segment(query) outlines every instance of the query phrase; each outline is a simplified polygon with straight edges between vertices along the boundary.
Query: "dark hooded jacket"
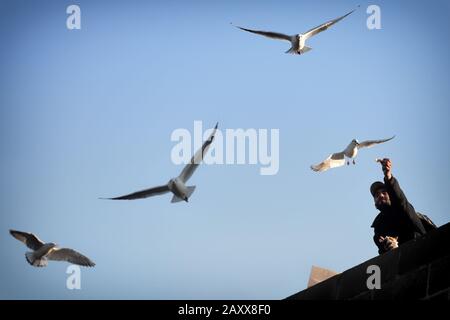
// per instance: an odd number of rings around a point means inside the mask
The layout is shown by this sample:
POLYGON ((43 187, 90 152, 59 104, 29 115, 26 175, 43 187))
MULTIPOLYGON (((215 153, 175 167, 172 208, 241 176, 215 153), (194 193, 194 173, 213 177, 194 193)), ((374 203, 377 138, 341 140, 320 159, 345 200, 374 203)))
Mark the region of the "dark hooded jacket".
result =
POLYGON ((400 245, 410 240, 425 234, 426 232, 413 206, 409 202, 401 189, 397 180, 392 176, 389 181, 386 177, 384 180, 386 190, 390 197, 391 205, 388 209, 381 211, 376 217, 371 227, 374 228, 374 238, 375 243, 379 249, 379 254, 386 252, 382 245, 378 241, 380 236, 387 237, 385 236, 398 237, 398 244, 400 245))

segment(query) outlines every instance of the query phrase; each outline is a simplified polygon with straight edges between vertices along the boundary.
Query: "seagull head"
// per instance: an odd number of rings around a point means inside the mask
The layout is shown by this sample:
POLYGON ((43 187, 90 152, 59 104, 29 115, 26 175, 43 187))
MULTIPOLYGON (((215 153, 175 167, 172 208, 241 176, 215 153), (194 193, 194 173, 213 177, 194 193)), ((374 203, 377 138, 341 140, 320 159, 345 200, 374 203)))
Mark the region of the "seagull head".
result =
POLYGON ((47 254, 51 252, 57 245, 54 243, 47 243, 42 247, 46 250, 45 251, 47 254))
POLYGON ((357 139, 353 139, 352 142, 353 145, 358 146, 359 145, 359 141, 357 139))

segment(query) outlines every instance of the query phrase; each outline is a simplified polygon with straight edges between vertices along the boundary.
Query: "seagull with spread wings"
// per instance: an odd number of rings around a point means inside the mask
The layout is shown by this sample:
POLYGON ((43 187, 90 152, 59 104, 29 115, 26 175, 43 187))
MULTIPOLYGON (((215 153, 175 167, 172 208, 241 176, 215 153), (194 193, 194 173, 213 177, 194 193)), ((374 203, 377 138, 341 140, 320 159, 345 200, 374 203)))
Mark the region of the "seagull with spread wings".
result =
POLYGON ((150 188, 122 196, 111 198, 105 198, 109 200, 130 200, 141 199, 172 192, 173 194, 172 203, 177 202, 184 201, 188 202, 189 198, 195 190, 196 186, 186 186, 186 183, 200 164, 213 141, 219 124, 217 123, 208 139, 204 142, 202 146, 194 155, 178 177, 170 179, 168 183, 164 185, 150 188))
MULTIPOLYGON (((372 147, 378 144, 386 142, 392 140, 395 136, 387 139, 377 140, 371 140, 360 142, 354 138, 352 141, 346 148, 344 151, 331 154, 329 157, 322 162, 316 165, 312 165, 311 168, 313 171, 320 172, 325 171, 329 169, 339 167, 344 165, 346 161, 346 158, 353 159, 353 164, 356 164, 355 159, 358 153, 359 149, 372 147)), ((351 164, 347 160, 347 165, 351 164)))
POLYGON ((306 40, 326 30, 336 23, 343 19, 355 11, 355 9, 340 17, 333 19, 307 31, 308 32, 292 35, 288 35, 280 33, 267 31, 254 30, 236 26, 238 28, 245 31, 261 35, 270 38, 278 40, 285 40, 291 42, 291 48, 284 53, 298 54, 299 55, 307 52, 312 49, 312 48, 305 45, 306 40))
POLYGON ((60 248, 54 243, 45 243, 32 233, 22 232, 23 231, 10 230, 10 234, 15 238, 23 243, 33 251, 29 252, 26 252, 25 257, 29 264, 36 267, 43 267, 47 266, 49 260, 60 261, 64 261, 83 266, 91 267, 95 266, 95 263, 85 256, 75 250, 67 248, 60 248))

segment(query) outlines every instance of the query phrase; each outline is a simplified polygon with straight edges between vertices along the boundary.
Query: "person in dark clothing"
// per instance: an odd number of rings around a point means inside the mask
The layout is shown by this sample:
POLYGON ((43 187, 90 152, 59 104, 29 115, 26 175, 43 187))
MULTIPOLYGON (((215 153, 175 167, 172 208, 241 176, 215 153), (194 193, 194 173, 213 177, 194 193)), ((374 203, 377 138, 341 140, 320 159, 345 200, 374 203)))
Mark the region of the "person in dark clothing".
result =
POLYGON ((374 199, 375 206, 380 212, 376 217, 371 227, 374 228, 374 241, 378 248, 379 255, 396 248, 403 243, 425 234, 426 232, 414 208, 408 201, 400 187, 399 183, 391 173, 392 163, 390 159, 386 158, 380 161, 384 175, 384 183, 379 181, 373 183, 369 189, 374 199))

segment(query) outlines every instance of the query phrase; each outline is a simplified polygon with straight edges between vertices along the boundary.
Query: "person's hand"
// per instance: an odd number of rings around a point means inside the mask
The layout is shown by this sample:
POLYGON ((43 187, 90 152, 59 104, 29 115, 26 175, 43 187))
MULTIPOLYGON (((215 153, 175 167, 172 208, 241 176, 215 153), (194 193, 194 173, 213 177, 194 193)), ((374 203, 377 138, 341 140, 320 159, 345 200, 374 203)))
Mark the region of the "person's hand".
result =
POLYGON ((385 158, 380 161, 385 178, 387 178, 387 180, 390 180, 392 177, 392 172, 391 174, 392 167, 392 163, 390 159, 389 158, 385 158))
POLYGON ((384 245, 383 246, 386 251, 392 250, 393 249, 398 248, 398 237, 389 237, 391 236, 382 237, 382 236, 379 238, 379 242, 384 245))

